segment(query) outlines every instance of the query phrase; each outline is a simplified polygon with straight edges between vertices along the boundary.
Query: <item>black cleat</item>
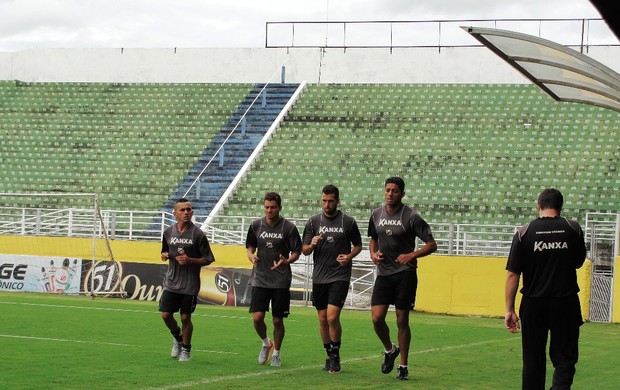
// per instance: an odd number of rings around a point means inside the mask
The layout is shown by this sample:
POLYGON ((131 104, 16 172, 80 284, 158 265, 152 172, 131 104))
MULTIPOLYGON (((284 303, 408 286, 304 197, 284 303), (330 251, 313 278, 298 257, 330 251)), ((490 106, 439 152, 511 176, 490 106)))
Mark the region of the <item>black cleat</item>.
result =
POLYGON ((400 352, 400 348, 394 345, 394 351, 389 353, 384 353, 384 361, 382 364, 381 369, 382 373, 386 374, 390 373, 393 369, 395 360, 398 356, 400 352))
POLYGON ((398 380, 408 380, 408 368, 399 365, 397 368, 398 374, 396 378, 398 380))
POLYGON ((339 355, 335 354, 331 354, 329 357, 329 366, 330 364, 329 372, 333 374, 341 372, 340 359, 339 355))
POLYGON ((329 356, 327 359, 326 357, 324 368, 323 366, 323 370, 328 371, 330 370, 330 361, 329 356))

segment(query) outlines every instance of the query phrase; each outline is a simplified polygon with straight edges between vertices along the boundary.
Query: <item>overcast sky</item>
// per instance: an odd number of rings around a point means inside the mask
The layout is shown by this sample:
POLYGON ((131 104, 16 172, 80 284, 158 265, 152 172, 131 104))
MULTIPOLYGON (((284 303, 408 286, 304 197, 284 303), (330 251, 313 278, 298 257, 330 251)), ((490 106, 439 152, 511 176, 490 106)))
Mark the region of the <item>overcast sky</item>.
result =
MULTIPOLYGON (((265 47, 265 23, 279 21, 345 21, 469 19, 506 18, 601 18, 597 11, 588 0, 360 0, 110 0, 0 0, 0 51, 14 51, 36 48, 151 48, 265 47)), ((276 32, 286 35, 290 29, 276 32)))

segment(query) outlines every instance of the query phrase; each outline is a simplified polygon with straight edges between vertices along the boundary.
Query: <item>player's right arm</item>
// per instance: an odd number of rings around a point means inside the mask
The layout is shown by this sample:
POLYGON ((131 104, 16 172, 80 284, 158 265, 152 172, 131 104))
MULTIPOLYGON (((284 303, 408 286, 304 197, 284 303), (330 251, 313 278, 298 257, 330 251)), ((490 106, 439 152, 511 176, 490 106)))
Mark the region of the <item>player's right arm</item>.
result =
POLYGON ((246 237, 246 241, 245 243, 247 256, 250 262, 254 265, 260 260, 256 253, 258 245, 258 239, 255 233, 253 228, 253 224, 250 224, 246 237))
POLYGON ((162 237, 162 241, 161 258, 162 261, 167 261, 169 258, 169 248, 168 243, 165 238, 166 237, 162 237))
POLYGON ((308 255, 312 253, 314 249, 322 239, 322 235, 315 235, 317 236, 313 236, 311 242, 308 244, 304 244, 302 247, 302 252, 304 255, 308 255))
POLYGON ((248 258, 253 265, 260 260, 258 256, 256 254, 256 248, 252 246, 248 246, 246 249, 248 258))
POLYGON ((373 262, 378 267, 384 259, 383 254, 379 249, 378 236, 374 222, 372 214, 369 221, 368 230, 368 236, 371 238, 369 243, 369 247, 370 257, 373 262))
POLYGON ((384 258, 383 253, 379 251, 379 248, 378 241, 373 238, 372 237, 369 244, 369 248, 370 254, 371 259, 376 266, 380 265, 384 258))

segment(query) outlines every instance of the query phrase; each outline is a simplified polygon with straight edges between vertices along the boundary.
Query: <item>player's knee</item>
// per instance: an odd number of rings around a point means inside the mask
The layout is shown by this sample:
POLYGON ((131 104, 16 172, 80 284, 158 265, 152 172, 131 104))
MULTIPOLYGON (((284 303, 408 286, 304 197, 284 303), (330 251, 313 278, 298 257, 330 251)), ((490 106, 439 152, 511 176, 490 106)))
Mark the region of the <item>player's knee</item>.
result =
POLYGON ((337 315, 331 315, 327 317, 327 322, 329 326, 333 327, 339 325, 340 321, 339 320, 339 316, 337 315))
POLYGON ((273 317, 273 321, 272 321, 274 326, 277 327, 283 327, 284 325, 284 319, 282 318, 277 317, 273 317))
POLYGON ((385 323, 385 316, 377 315, 373 315, 372 317, 372 321, 373 325, 377 326, 386 324, 385 323))
POLYGON ((186 327, 192 324, 190 316, 182 316, 181 319, 181 321, 184 327, 186 327))

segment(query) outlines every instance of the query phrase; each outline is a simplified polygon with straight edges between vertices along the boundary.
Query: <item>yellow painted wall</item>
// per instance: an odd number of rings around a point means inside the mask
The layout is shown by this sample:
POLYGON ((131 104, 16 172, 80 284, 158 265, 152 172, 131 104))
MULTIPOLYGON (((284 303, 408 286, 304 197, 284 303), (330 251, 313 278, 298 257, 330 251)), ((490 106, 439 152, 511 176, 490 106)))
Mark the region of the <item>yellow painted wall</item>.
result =
MULTIPOLYGON (((505 270, 506 258, 496 257, 473 257, 432 255, 420 259, 418 272, 419 282, 416 304, 418 310, 436 313, 503 317, 505 313, 504 302, 505 270)), ((10 236, 0 236, 0 253, 25 254, 92 259, 92 239, 10 236)), ((161 263, 159 255, 161 247, 160 242, 145 242, 114 240, 110 242, 116 260, 127 262, 161 263)), ((211 245, 216 261, 215 266, 237 268, 250 268, 245 248, 240 246, 211 245)), ((588 318, 589 310, 591 262, 587 261, 578 272, 578 279, 581 290, 580 296, 584 318, 588 318)), ((616 283, 614 287, 613 322, 620 322, 620 283, 616 283)), ((98 259, 105 259, 104 252, 105 244, 100 240, 97 244, 98 259)), ((517 295, 517 306, 520 300, 520 294, 517 295)))
POLYGON ((504 269, 506 259, 498 258, 447 256, 434 255, 418 259, 418 277, 419 281, 416 302, 416 309, 423 311, 450 314, 459 314, 496 316, 504 314, 504 301, 503 295, 506 271, 504 269))
MULTIPOLYGON (((506 276, 506 258, 500 257, 444 256, 438 255, 431 255, 418 260, 418 277, 419 281, 416 302, 416 310, 438 313, 466 315, 498 316, 503 317, 505 313, 504 295, 506 276)), ((591 262, 588 260, 578 271, 578 280, 581 291, 580 296, 583 317, 588 318, 591 262)), ((521 294, 517 295, 517 306, 519 305, 521 294)))
MULTIPOLYGON (((93 259, 93 238, 43 237, 21 236, 8 236, 0 235, 0 253, 21 254, 60 257, 73 257, 87 259, 93 259)), ((115 259, 126 262, 153 263, 161 263, 160 253, 161 249, 161 242, 146 242, 119 240, 111 240, 110 243, 115 259)), ((241 268, 249 267, 250 263, 247 258, 245 248, 241 246, 212 245, 217 266, 241 268)), ((96 259, 108 259, 106 245, 103 240, 96 240, 96 259)))

